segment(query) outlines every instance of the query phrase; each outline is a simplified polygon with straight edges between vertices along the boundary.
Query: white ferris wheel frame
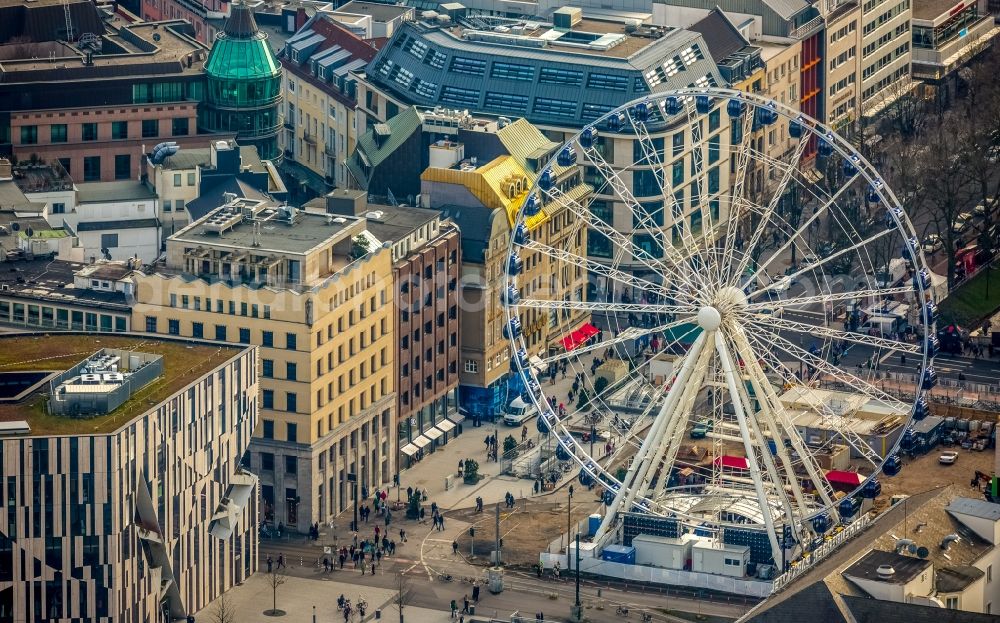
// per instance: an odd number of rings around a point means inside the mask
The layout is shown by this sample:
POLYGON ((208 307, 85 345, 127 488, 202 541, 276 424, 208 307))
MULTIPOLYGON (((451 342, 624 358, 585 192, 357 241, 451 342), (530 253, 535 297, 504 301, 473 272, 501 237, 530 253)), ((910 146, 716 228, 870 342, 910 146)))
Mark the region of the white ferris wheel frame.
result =
MULTIPOLYGON (((688 114, 683 128, 692 130, 690 152, 699 177, 705 176, 699 115, 692 115, 697 97, 708 96, 724 115, 729 101, 741 102, 741 115, 728 121, 745 125, 738 143, 729 144, 729 157, 739 159, 727 218, 714 223, 706 201, 699 201, 706 224, 700 237, 682 225, 682 245, 664 244, 662 260, 629 243, 631 235, 620 232, 554 186, 542 191, 538 182, 552 164, 538 172, 529 194, 562 201, 587 228, 606 234, 620 252, 627 248, 636 262, 664 279, 657 283, 606 264, 530 240, 518 244, 513 233, 528 217, 521 206, 512 226, 502 286, 517 288, 519 277, 508 269, 519 248, 540 252, 606 278, 656 294, 680 296, 684 303, 654 304, 528 299, 504 305, 506 330, 522 309, 670 313, 672 321, 647 329, 628 328, 611 339, 543 359, 550 364, 643 335, 667 331, 695 321, 702 331, 659 390, 663 402, 638 448, 624 479, 619 480, 575 439, 546 396, 534 367, 521 357, 527 351, 523 336, 510 335, 512 373, 520 376, 541 421, 583 473, 614 494, 595 541, 613 528, 622 512, 638 511, 675 519, 687 526, 720 530, 734 525, 765 530, 776 562, 786 545, 774 522, 781 517, 796 543, 813 534, 812 519, 825 514, 838 522, 836 504, 810 452, 782 407, 764 367, 768 367, 788 383, 797 377, 775 351, 782 352, 833 378, 846 380, 859 393, 913 414, 913 405, 902 402, 817 355, 773 334, 769 343, 749 329, 781 328, 917 356, 920 366, 914 402, 922 395, 920 384, 933 363, 930 342, 935 336, 934 320, 924 305, 933 305, 933 293, 920 276, 927 265, 911 224, 895 195, 868 160, 829 127, 804 114, 756 94, 721 88, 687 88, 660 92, 628 102, 594 121, 559 147, 586 155, 611 189, 632 211, 636 231, 663 230, 596 149, 582 147, 580 137, 615 116, 628 120, 616 136, 633 136, 642 146, 647 163, 662 170, 663 211, 675 197, 645 121, 634 114, 640 104, 655 108, 663 119, 688 114), (916 344, 801 323, 763 314, 778 303, 753 301, 774 286, 753 287, 769 264, 801 239, 814 221, 828 211, 831 219, 844 190, 860 180, 877 198, 894 226, 851 245, 789 274, 789 280, 820 270, 828 262, 851 251, 858 252, 886 234, 901 234, 914 270, 913 287, 873 287, 821 294, 787 302, 783 306, 851 300, 883 300, 896 294, 913 294, 925 332, 916 344), (707 384, 729 394, 739 431, 728 440, 743 443, 751 477, 745 488, 727 492, 722 486, 694 497, 757 502, 761 523, 710 522, 677 504, 688 487, 667 487, 694 402, 707 384), (774 210, 800 166, 802 153, 813 138, 827 143, 833 153, 854 165, 854 174, 834 192, 826 195, 813 215, 793 227, 774 210), (787 164, 748 147, 752 125, 761 107, 801 126, 801 135, 787 164), (774 218, 792 230, 787 241, 743 278, 752 255, 749 251, 737 258, 737 228, 752 211, 764 214, 760 226, 753 232, 748 248, 754 247, 774 218), (781 181, 767 205, 756 205, 743 195, 749 158, 771 164, 781 172, 781 181), (801 462, 820 499, 807 495, 792 476, 783 480, 777 470, 790 475, 801 462), (692 293, 715 287, 719 301, 709 306, 692 293), (682 102, 682 113, 667 115, 665 105, 671 97, 682 102), (754 413, 747 386, 738 376, 748 377, 760 410, 754 413), (768 436, 776 443, 770 452, 759 446, 768 436), (650 487, 661 464, 666 473, 661 474, 654 491, 650 487), (677 282, 690 291, 686 296, 677 292, 677 282), (706 379, 711 367, 718 378, 706 379), (719 312, 731 302, 733 311, 719 312)), ((872 471, 850 495, 855 495, 881 472, 887 458, 897 454, 902 436, 898 435, 890 451, 879 455, 826 407, 820 406, 825 422, 872 466, 872 471)), ((628 445, 638 445, 634 436, 648 418, 657 395, 626 432, 628 445)), ((610 383, 600 400, 622 384, 610 383)), ((707 199, 702 180, 700 198, 707 199)))

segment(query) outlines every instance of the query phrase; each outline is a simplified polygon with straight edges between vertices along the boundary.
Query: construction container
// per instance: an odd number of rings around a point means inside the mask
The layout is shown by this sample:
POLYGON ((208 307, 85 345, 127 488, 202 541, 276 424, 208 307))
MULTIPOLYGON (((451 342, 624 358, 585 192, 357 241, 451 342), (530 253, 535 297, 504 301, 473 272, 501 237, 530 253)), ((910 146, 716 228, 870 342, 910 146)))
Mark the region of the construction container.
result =
POLYGON ((602 516, 598 513, 594 513, 589 516, 588 521, 588 536, 592 536, 596 534, 597 530, 598 530, 602 520, 602 516))
POLYGON ((605 547, 602 553, 602 559, 606 561, 627 564, 635 564, 636 558, 636 548, 633 546, 626 546, 613 544, 605 547))
POLYGON ((636 564, 653 566, 679 570, 684 569, 691 559, 692 544, 698 539, 689 533, 677 538, 641 534, 633 538, 632 542, 636 552, 636 564))

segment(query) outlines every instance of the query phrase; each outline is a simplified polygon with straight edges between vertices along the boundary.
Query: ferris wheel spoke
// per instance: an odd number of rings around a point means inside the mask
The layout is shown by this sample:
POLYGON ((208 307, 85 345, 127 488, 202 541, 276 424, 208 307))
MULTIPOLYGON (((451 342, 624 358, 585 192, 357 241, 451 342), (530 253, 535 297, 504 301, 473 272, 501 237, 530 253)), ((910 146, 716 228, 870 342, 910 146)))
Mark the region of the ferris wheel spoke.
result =
POLYGON ((615 337, 559 354, 541 358, 542 363, 550 364, 583 354, 609 348, 614 345, 667 331, 691 323, 694 317, 693 315, 688 315, 671 322, 648 328, 630 327, 621 332, 615 337))
POLYGON ((901 401, 876 387, 867 381, 831 364, 824 359, 809 352, 777 334, 771 333, 770 342, 793 357, 827 375, 852 387, 854 391, 860 392, 869 398, 896 410, 906 410, 907 408, 901 401))
MULTIPOLYGON (((733 264, 737 237, 741 219, 740 208, 742 202, 736 199, 743 197, 746 180, 746 173, 749 167, 750 155, 748 142, 752 141, 753 112, 744 112, 740 118, 742 123, 739 149, 736 152, 737 159, 736 178, 732 185, 733 189, 732 198, 729 203, 729 214, 724 245, 722 262, 720 266, 720 275, 725 276, 729 274, 730 268, 733 264)), ((732 158, 733 151, 730 144, 730 158, 732 158)))
MULTIPOLYGON (((862 438, 848 426, 843 424, 843 417, 833 412, 831 408, 824 403, 809 402, 809 409, 821 417, 825 423, 832 427, 836 434, 841 438, 869 463, 878 469, 881 465, 881 456, 862 438)), ((748 334, 748 338, 760 346, 760 354, 774 367, 776 372, 791 386, 802 385, 795 373, 778 357, 771 351, 769 346, 760 341, 751 334, 748 334)))
MULTIPOLYGON (((747 332, 743 330, 736 330, 733 335, 734 343, 745 364, 753 372, 750 376, 756 394, 764 398, 762 411, 770 428, 775 434, 788 439, 820 496, 827 507, 832 506, 832 491, 827 480, 823 477, 813 455, 803 442, 769 379, 759 362, 758 354, 749 341, 747 332)), ((778 443, 780 439, 775 439, 775 449, 784 467, 799 508, 805 513, 808 508, 794 469, 794 464, 783 443, 778 443)))
POLYGON ((690 289, 695 289, 699 285, 692 281, 691 271, 673 265, 668 267, 664 262, 636 245, 626 236, 602 219, 573 199, 568 197, 555 186, 551 189, 543 192, 552 197, 561 198, 567 208, 587 223, 591 227, 615 243, 622 252, 626 252, 637 261, 655 274, 664 278, 665 282, 672 279, 690 289))
MULTIPOLYGON (((889 234, 895 233, 894 229, 884 229, 877 233, 861 241, 837 251, 825 257, 821 258, 816 262, 798 270, 788 276, 792 281, 805 273, 814 272, 830 262, 848 253, 864 248, 889 234)), ((749 298, 753 298, 767 290, 767 288, 762 288, 750 293, 749 298)))
POLYGON ((523 298, 514 306, 518 308, 558 310, 614 312, 637 312, 659 314, 678 314, 691 313, 695 311, 689 306, 665 305, 659 304, 623 303, 592 301, 575 301, 523 298))
MULTIPOLYGON (((630 207, 634 216, 637 212, 640 216, 640 226, 649 220, 649 215, 626 184, 617 174, 612 167, 596 149, 592 148, 586 151, 587 156, 607 182, 615 191, 618 197, 630 207)), ((696 271, 685 270, 684 266, 677 261, 677 249, 665 239, 666 234, 659 230, 660 236, 650 235, 659 242, 663 255, 663 260, 671 262, 676 273, 690 275, 690 280, 704 285, 704 281, 696 271)), ((662 194, 666 192, 664 187, 666 174, 661 166, 658 177, 655 167, 653 171, 655 180, 662 194)), ((641 250, 636 244, 626 244, 624 248, 635 250, 641 250)), ((644 254, 653 257, 649 253, 642 250, 644 254)))
POLYGON ((811 296, 772 300, 746 304, 745 309, 752 312, 777 309, 794 309, 799 307, 841 301, 886 300, 890 297, 900 294, 908 295, 916 292, 912 286, 901 286, 892 288, 876 289, 850 290, 842 292, 811 296))
POLYGON ((807 336, 826 338, 903 353, 919 354, 923 352, 921 346, 888 338, 830 328, 822 325, 814 325, 790 320, 771 314, 746 314, 745 321, 759 329, 767 331, 784 330, 807 336))
POLYGON ((623 285, 649 292, 653 292, 663 296, 669 295, 669 289, 663 284, 658 284, 622 271, 575 253, 532 240, 528 240, 521 246, 526 249, 542 253, 556 260, 579 267, 589 273, 598 275, 623 285))
POLYGON ((831 208, 840 197, 859 177, 861 173, 856 173, 848 180, 830 197, 814 210, 813 214, 795 230, 793 234, 772 254, 766 260, 760 264, 747 280, 740 286, 744 288, 751 283, 777 258, 787 251, 794 241, 803 238, 810 226, 831 208))
MULTIPOLYGON (((753 250, 761 242, 761 238, 765 232, 770 230, 771 216, 780 201, 787 186, 797 168, 790 165, 783 173, 780 181, 765 210, 760 223, 753 233, 748 247, 753 250)), ((751 253, 746 253, 737 265, 735 275, 741 275, 747 267, 752 255, 751 253)), ((797 162, 802 156, 809 140, 800 140, 794 151, 793 162, 797 162)))

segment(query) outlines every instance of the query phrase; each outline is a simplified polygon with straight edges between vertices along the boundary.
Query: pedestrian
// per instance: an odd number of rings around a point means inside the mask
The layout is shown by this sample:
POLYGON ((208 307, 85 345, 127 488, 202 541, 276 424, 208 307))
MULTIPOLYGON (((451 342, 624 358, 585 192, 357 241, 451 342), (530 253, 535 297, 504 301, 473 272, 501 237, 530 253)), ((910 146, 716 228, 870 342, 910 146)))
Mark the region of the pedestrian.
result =
POLYGON ((451 618, 453 619, 457 618, 457 609, 458 611, 456 600, 452 599, 450 603, 451 613, 451 618))
POLYGON ((267 572, 270 573, 272 572, 272 568, 273 562, 272 558, 269 554, 266 561, 267 565, 267 572))
POLYGON ((379 565, 380 564, 382 555, 382 549, 377 549, 379 550, 376 550, 376 561, 379 565))
POLYGON ((402 529, 399 530, 400 540, 401 543, 406 542, 406 534, 405 529, 400 528, 402 529))
POLYGON ((477 579, 473 583, 472 599, 474 603, 478 603, 480 594, 480 587, 477 579))
POLYGON ((458 551, 458 545, 457 541, 453 541, 452 545, 453 551, 453 555, 457 555, 458 551))
POLYGON ((469 611, 469 606, 470 604, 468 594, 466 594, 463 598, 463 608, 462 613, 466 615, 469 611))
POLYGON ((389 544, 389 547, 390 555, 394 555, 395 553, 396 546, 396 542, 392 539, 389 544))
POLYGON ((328 572, 329 570, 329 561, 328 557, 324 557, 323 560, 324 572, 328 572))
POLYGON ((371 565, 370 572, 373 577, 375 574, 376 563, 372 561, 371 565))
POLYGON ((527 440, 528 433, 528 429, 526 425, 524 427, 523 425, 521 437, 522 443, 527 440))
POLYGON ((421 507, 419 513, 419 518, 421 523, 425 523, 425 511, 423 507, 421 507))
POLYGON ((279 553, 279 555, 277 561, 277 568, 280 569, 285 568, 285 563, 283 553, 279 553))
POLYGON ((408 486, 407 491, 407 496, 408 500, 412 498, 413 496, 413 490, 412 486, 408 486))

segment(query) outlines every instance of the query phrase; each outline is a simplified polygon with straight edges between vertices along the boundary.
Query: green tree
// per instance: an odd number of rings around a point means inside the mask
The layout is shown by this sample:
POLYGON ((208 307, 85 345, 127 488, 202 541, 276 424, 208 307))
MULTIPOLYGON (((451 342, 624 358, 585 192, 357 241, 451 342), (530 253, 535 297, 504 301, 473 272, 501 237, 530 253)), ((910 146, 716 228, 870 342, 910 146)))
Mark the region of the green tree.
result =
POLYGON ((478 472, 479 466, 478 462, 473 459, 466 459, 464 467, 464 482, 467 484, 476 484, 480 479, 478 472))

